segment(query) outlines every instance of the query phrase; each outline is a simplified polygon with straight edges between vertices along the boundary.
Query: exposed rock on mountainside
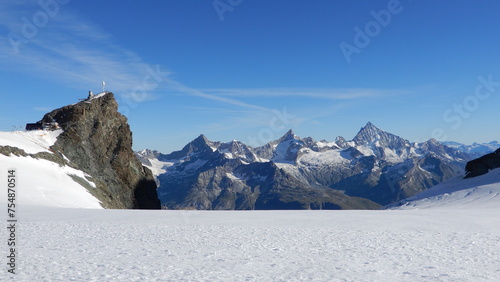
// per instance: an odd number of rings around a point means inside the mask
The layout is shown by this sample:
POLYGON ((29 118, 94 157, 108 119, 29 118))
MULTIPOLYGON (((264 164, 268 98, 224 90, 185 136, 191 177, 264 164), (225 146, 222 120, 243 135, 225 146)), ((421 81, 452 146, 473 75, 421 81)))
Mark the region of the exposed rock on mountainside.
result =
POLYGON ((465 168, 466 172, 466 178, 476 177, 485 174, 489 171, 496 168, 500 167, 500 149, 497 149, 495 152, 485 155, 477 159, 468 162, 465 168))
MULTIPOLYGON (((166 168, 166 172, 157 176, 162 188, 158 190, 163 207, 170 209, 248 210, 259 209, 377 209, 379 205, 369 200, 347 196, 340 192, 324 187, 312 187, 281 169, 272 162, 267 161, 256 155, 251 148, 240 142, 236 141, 225 143, 211 142, 205 136, 201 135, 180 150, 167 155, 159 155, 157 160, 167 162, 173 160, 170 166, 166 168)), ((293 134, 288 134, 281 141, 292 142, 293 134)), ((148 155, 152 151, 144 151, 138 154, 148 155)), ((266 151, 266 147, 261 149, 262 153, 266 151)), ((271 148, 268 153, 273 153, 271 148)))
POLYGON ((58 137, 56 142, 51 148, 55 153, 60 152, 78 169, 83 171, 91 176, 98 188, 90 190, 107 208, 125 208, 158 209, 160 205, 157 195, 155 182, 151 171, 143 166, 132 151, 132 135, 126 117, 117 112, 118 106, 112 92, 105 92, 91 99, 57 109, 43 116, 42 122, 51 122, 56 121, 64 131, 58 137))
MULTIPOLYGON (((367 198, 384 205, 412 196, 456 175, 463 170, 465 163, 472 158, 466 153, 447 147, 433 139, 417 144, 410 144, 407 140, 389 133, 379 134, 380 129, 372 131, 372 136, 379 136, 381 139, 375 138, 368 142, 361 143, 357 141, 357 146, 349 148, 364 152, 355 158, 365 164, 362 170, 355 171, 349 176, 336 183, 332 183, 330 187, 344 191, 348 195, 367 198)), ((365 128, 361 129, 354 140, 361 140, 358 136, 365 133, 365 128)), ((366 127, 374 127, 369 123, 366 127)))
POLYGON ((260 147, 253 148, 237 141, 225 143, 209 141, 203 134, 180 150, 167 155, 152 151, 145 151, 138 153, 144 163, 155 170, 159 184, 158 194, 163 205, 168 208, 223 209, 254 209, 263 208, 270 209, 293 208, 374 208, 373 202, 384 205, 412 196, 462 172, 467 161, 473 159, 470 154, 444 145, 433 139, 420 143, 411 143, 407 140, 378 128, 371 123, 367 123, 350 142, 338 136, 335 142, 317 141, 311 138, 300 138, 290 130, 282 137, 260 147), (350 204, 340 205, 339 201, 345 203, 350 204))

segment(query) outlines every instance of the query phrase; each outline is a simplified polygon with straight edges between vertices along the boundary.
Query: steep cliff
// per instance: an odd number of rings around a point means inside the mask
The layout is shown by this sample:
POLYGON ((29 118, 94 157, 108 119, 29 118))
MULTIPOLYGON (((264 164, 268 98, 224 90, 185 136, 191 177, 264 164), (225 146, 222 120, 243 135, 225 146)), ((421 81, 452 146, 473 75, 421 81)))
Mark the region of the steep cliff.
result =
POLYGON ((151 171, 143 166, 132 151, 132 135, 126 117, 118 113, 118 105, 112 92, 106 92, 87 100, 54 110, 43 117, 42 122, 57 122, 64 132, 59 135, 56 142, 51 148, 56 153, 60 152, 70 161, 72 165, 90 175, 98 187, 91 192, 108 208, 123 208, 160 209, 160 204, 157 195, 155 182, 151 171))

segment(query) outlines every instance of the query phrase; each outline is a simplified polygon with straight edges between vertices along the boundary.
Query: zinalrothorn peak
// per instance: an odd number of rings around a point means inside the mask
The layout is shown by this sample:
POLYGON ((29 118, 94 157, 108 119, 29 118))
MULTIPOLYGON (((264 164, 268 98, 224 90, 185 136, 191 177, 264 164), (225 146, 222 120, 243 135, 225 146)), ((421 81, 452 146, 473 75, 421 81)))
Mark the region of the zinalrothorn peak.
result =
POLYGON ((97 188, 89 191, 102 202, 104 207, 113 208, 159 209, 160 205, 157 195, 155 182, 151 171, 143 166, 132 150, 132 133, 127 122, 127 118, 118 112, 118 105, 112 92, 104 92, 77 103, 54 110, 44 116, 41 122, 57 122, 63 131, 58 137, 51 149, 64 155, 75 167, 91 176, 97 188))

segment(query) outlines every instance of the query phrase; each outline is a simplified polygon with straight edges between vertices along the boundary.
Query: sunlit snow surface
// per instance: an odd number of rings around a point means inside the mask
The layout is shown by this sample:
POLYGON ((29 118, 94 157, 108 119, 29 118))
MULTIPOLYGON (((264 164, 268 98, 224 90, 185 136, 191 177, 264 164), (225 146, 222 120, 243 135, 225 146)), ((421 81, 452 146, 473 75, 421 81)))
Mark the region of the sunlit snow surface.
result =
MULTIPOLYGON (((83 187, 72 179, 70 175, 78 176, 83 180, 86 174, 81 171, 65 166, 61 166, 55 163, 40 159, 36 159, 29 157, 18 157, 14 156, 8 157, 0 154, 0 179, 4 179, 6 188, 7 171, 11 169, 15 169, 18 188, 17 198, 21 206, 24 205, 32 205, 48 207, 96 208, 102 208, 99 201, 94 197, 83 187)), ((7 196, 7 192, 5 187, 5 195, 2 194, 0 204, 6 207, 5 201, 7 196)), ((86 180, 92 188, 96 186, 93 182, 86 180)))
POLYGON ((0 233, 4 244, 0 254, 0 281, 500 281, 500 198, 494 193, 500 189, 500 171, 495 170, 484 176, 468 180, 454 179, 410 201, 400 210, 368 211, 164 211, 116 210, 98 209, 98 201, 67 175, 82 173, 46 161, 30 158, 0 155, 0 179, 4 179, 4 193, 0 193, 0 207, 4 208, 4 227, 0 233), (9 167, 17 170, 17 275, 7 274, 7 240, 9 235, 7 227, 6 178, 9 167))
MULTIPOLYGON (((87 182, 89 187, 95 188, 95 184, 87 178, 88 175, 81 171, 67 166, 62 166, 56 163, 43 159, 38 159, 28 156, 25 157, 12 155, 8 156, 0 154, 0 179, 4 179, 7 186, 7 171, 11 169, 16 170, 17 182, 19 186, 19 193, 16 198, 26 205, 32 205, 52 207, 97 208, 102 208, 99 201, 94 197, 82 186, 73 180, 71 176, 80 178, 81 181, 87 182)), ((7 146, 16 147, 23 150, 29 154, 35 154, 39 152, 51 152, 49 147, 55 143, 62 130, 49 131, 41 130, 33 131, 0 132, 0 146, 7 146)), ((6 195, 2 194, 0 203, 5 205, 6 195)))
POLYGON ((245 211, 227 212, 110 210, 46 208, 24 206, 20 203, 19 230, 18 275, 8 275, 4 270, 3 277, 12 277, 13 281, 233 281, 499 281, 500 275, 500 223, 498 209, 459 210, 455 209, 435 209, 404 211, 245 211))
POLYGON ((22 131, 0 132, 0 146, 11 146, 23 149, 26 153, 30 154, 34 154, 40 152, 50 152, 48 148, 56 142, 57 136, 64 131, 60 130, 48 131, 44 130, 22 131))
MULTIPOLYGON (((434 206, 423 209, 371 211, 156 211, 77 209, 53 208, 19 204, 18 256, 19 266, 17 275, 2 274, 16 281, 233 281, 500 281, 500 207, 498 197, 489 198, 487 206, 479 193, 462 194, 450 193, 447 200, 475 196, 475 200, 458 206, 451 202, 439 204, 440 199, 434 198, 434 206)), ((492 178, 491 173, 482 179, 492 178)), ((480 186, 468 189, 480 190, 480 186)), ((474 183, 483 183, 476 179, 474 183)))
POLYGON ((436 208, 446 207, 447 208, 456 208, 465 209, 470 208, 474 209, 481 208, 490 208, 500 210, 500 168, 497 168, 484 175, 463 180, 463 176, 458 176, 448 180, 412 197, 402 201, 404 204, 398 209, 413 209, 436 208))

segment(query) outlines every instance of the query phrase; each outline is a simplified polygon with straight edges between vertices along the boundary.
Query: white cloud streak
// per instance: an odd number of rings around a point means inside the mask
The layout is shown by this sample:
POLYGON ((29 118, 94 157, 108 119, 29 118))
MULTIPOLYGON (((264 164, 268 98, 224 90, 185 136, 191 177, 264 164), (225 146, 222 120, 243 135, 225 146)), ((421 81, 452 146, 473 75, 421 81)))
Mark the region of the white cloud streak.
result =
MULTIPOLYGON (((133 90, 144 84, 144 80, 152 69, 138 54, 120 47, 113 42, 113 36, 101 28, 62 6, 57 14, 49 19, 48 23, 39 29, 34 36, 19 46, 17 53, 9 40, 9 34, 14 33, 22 37, 23 17, 32 18, 33 14, 40 10, 35 1, 7 3, 2 2, 0 13, 0 59, 3 63, 0 67, 8 71, 17 71, 25 73, 34 73, 73 87, 85 88, 89 85, 98 85, 103 79, 113 91, 128 100, 133 100, 133 90)), ((305 97, 313 99, 341 100, 345 101, 378 98, 404 93, 405 91, 377 89, 339 89, 317 88, 267 88, 245 89, 208 89, 200 90, 194 89, 172 79, 169 72, 162 72, 163 76, 157 88, 142 94, 140 99, 132 102, 138 102, 154 99, 156 94, 166 91, 177 92, 200 98, 216 101, 228 106, 230 110, 245 109, 254 112, 245 114, 244 123, 253 123, 257 120, 264 120, 273 113, 273 109, 243 101, 237 98, 257 98, 288 97, 305 97), (265 116, 255 119, 256 112, 261 112, 265 116)))
POLYGON ((228 105, 237 107, 270 112, 271 109, 251 104, 231 98, 208 93, 185 86, 169 77, 170 72, 160 72, 165 76, 160 79, 159 86, 145 94, 141 93, 139 100, 135 98, 139 95, 134 95, 133 90, 145 84, 145 79, 150 74, 151 67, 133 52, 122 48, 113 43, 112 36, 99 27, 74 14, 67 11, 61 6, 58 14, 51 18, 47 25, 40 28, 33 38, 23 37, 23 17, 29 18, 41 8, 29 1, 24 5, 14 4, 8 5, 4 4, 0 16, 0 60, 6 63, 1 66, 7 71, 19 71, 25 73, 34 73, 75 87, 85 87, 96 84, 103 80, 117 93, 127 100, 129 105, 135 106, 136 102, 140 102, 154 98, 154 92, 158 93, 166 90, 178 92, 192 96, 217 101, 228 105), (13 33, 24 42, 15 48, 9 39, 13 33), (2 36, 1 29, 6 31, 2 36))
POLYGON ((257 110, 266 111, 272 112, 272 110, 264 107, 243 102, 235 99, 229 98, 207 93, 199 90, 188 87, 174 80, 168 79, 168 84, 171 89, 193 96, 199 97, 203 98, 218 101, 227 104, 240 107, 257 110))
MULTIPOLYGON (((112 42, 112 36, 108 34, 99 27, 87 22, 80 17, 65 10, 65 6, 60 6, 58 13, 52 17, 49 17, 47 23, 28 36, 23 27, 26 19, 31 19, 34 14, 43 10, 28 1, 26 5, 13 4, 9 5, 4 4, 0 16, 0 60, 4 63, 0 65, 4 70, 34 74, 64 83, 68 86, 79 87, 85 87, 99 83, 104 80, 117 92, 124 96, 137 86, 143 84, 144 77, 148 74, 147 70, 148 64, 134 53, 119 47, 112 42)), ((152 93, 148 93, 142 97, 145 101, 153 97, 152 93)))
POLYGON ((205 92, 220 96, 241 97, 258 97, 262 98, 269 97, 302 97, 333 100, 350 100, 374 98, 379 98, 397 95, 407 94, 409 92, 405 90, 375 89, 361 88, 346 89, 326 88, 256 88, 254 89, 204 89, 205 92))

